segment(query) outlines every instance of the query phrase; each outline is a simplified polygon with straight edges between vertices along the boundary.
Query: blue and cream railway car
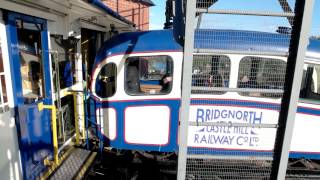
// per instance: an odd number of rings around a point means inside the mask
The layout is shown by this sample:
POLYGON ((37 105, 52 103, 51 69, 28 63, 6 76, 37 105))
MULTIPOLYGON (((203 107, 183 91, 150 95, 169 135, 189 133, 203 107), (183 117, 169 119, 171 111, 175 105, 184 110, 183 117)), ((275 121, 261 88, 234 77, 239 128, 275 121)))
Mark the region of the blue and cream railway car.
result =
MULTIPOLYGON (((91 100, 95 103, 94 114, 105 143, 114 148, 121 149, 164 152, 176 152, 178 147, 179 112, 181 99, 181 89, 183 56, 182 47, 174 40, 172 31, 167 30, 139 32, 121 34, 106 42, 97 54, 91 77, 91 100)), ((289 36, 285 34, 247 31, 225 30, 198 30, 195 36, 195 48, 214 50, 215 54, 201 53, 194 54, 190 115, 189 122, 212 122, 239 123, 272 125, 277 124, 283 90, 289 42, 289 36), (211 38, 217 37, 211 43, 206 43, 202 37, 211 38)), ((290 153, 290 158, 305 158, 320 159, 320 142, 316 140, 319 135, 320 117, 320 41, 311 38, 305 58, 303 78, 301 85, 301 90, 290 153)), ((218 155, 246 155, 271 156, 274 148, 276 128, 259 128, 252 126, 238 127, 232 126, 190 126, 188 137, 188 153, 208 153, 218 155)))

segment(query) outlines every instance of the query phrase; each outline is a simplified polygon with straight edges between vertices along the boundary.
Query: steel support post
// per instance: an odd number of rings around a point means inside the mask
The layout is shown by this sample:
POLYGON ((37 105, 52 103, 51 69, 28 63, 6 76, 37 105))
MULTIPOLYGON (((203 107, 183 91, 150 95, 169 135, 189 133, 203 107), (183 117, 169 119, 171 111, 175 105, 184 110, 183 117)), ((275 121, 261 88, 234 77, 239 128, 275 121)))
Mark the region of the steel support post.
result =
POLYGON ((299 96, 302 77, 305 53, 309 42, 309 33, 311 25, 312 15, 313 10, 314 0, 297 0, 295 8, 295 13, 296 15, 293 28, 291 41, 290 44, 288 61, 287 66, 286 79, 284 95, 283 95, 281 107, 279 118, 279 127, 277 133, 275 148, 274 162, 271 177, 271 179, 276 179, 280 180, 285 179, 290 147, 294 127, 294 123, 297 107, 298 100, 299 96))
POLYGON ((189 1, 191 0, 187 1, 186 13, 185 34, 183 62, 182 89, 181 107, 180 114, 179 140, 179 149, 178 160, 177 179, 180 180, 184 180, 186 176, 187 150, 188 132, 189 111, 190 101, 191 89, 192 67, 193 58, 194 44, 195 19, 196 5, 196 0, 189 1))

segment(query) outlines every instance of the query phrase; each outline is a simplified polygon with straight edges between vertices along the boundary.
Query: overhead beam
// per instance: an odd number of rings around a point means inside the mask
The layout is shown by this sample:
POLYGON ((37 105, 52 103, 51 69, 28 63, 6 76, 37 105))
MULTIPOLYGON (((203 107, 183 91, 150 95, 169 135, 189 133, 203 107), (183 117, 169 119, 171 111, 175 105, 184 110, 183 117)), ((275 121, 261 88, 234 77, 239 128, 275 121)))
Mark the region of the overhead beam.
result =
MULTIPOLYGON (((288 4, 287 0, 278 0, 279 3, 281 7, 285 14, 286 13, 293 13, 292 9, 290 7, 289 2, 288 4)), ((292 17, 288 16, 287 18, 289 23, 291 26, 292 27, 293 25, 294 17, 292 17)))

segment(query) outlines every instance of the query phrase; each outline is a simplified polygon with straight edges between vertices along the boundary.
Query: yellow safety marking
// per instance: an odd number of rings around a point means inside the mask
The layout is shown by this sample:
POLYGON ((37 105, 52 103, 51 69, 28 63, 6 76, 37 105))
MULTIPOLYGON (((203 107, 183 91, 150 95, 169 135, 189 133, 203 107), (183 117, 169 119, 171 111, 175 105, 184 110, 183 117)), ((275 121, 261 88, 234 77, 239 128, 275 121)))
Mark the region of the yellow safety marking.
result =
POLYGON ((53 112, 51 112, 52 124, 52 128, 53 144, 54 151, 53 155, 54 161, 57 165, 59 163, 58 152, 58 145, 57 130, 56 113, 56 109, 55 105, 44 105, 42 101, 41 103, 38 104, 38 110, 41 111, 44 109, 49 109, 53 112))
POLYGON ((74 110, 75 114, 74 112, 75 120, 75 124, 76 140, 76 145, 80 145, 79 138, 80 134, 79 136, 79 124, 78 120, 79 121, 77 109, 77 94, 75 93, 73 93, 74 105, 74 110))
POLYGON ((67 95, 72 95, 75 93, 71 92, 66 91, 68 90, 64 90, 60 92, 62 97, 69 96, 67 95))
POLYGON ((80 99, 82 99, 83 100, 82 105, 82 118, 83 116, 81 124, 82 126, 82 134, 81 138, 84 139, 85 139, 85 117, 86 119, 85 114, 85 107, 84 102, 85 98, 84 100, 85 97, 84 94, 80 95, 80 99))
POLYGON ((90 166, 93 162, 97 154, 96 152, 93 152, 90 156, 86 161, 86 162, 81 169, 78 174, 75 178, 75 180, 81 180, 86 172, 89 168, 90 166))
POLYGON ((40 175, 40 180, 45 180, 49 178, 49 177, 61 164, 75 149, 72 145, 61 157, 58 164, 54 163, 50 163, 50 166, 46 172, 41 176, 40 175))

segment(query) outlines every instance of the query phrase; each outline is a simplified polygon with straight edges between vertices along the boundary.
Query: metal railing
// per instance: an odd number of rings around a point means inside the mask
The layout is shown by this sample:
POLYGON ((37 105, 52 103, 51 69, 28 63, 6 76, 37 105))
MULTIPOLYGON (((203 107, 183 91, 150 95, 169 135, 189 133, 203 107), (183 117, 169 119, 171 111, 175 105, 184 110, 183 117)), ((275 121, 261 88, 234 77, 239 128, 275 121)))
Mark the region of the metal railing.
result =
MULTIPOLYGON (((186 27, 193 27, 197 29, 185 28, 184 58, 183 68, 182 95, 179 132, 178 179, 268 179, 273 178, 284 179, 288 160, 288 155, 293 126, 293 120, 295 116, 299 89, 288 89, 294 82, 298 88, 301 78, 303 56, 306 50, 306 42, 312 13, 313 1, 304 1, 295 4, 295 12, 292 12, 290 7, 286 0, 278 0, 283 12, 247 10, 216 9, 210 0, 187 1, 185 14, 186 27), (235 16, 277 18, 286 18, 291 26, 294 24, 292 33, 276 36, 269 34, 255 32, 248 28, 249 33, 241 31, 217 31, 213 30, 219 27, 219 23, 204 22, 210 18, 213 21, 219 19, 219 15, 228 16, 235 16), (216 113, 224 107, 230 110, 233 105, 241 108, 259 108, 262 114, 263 109, 275 112, 268 115, 267 119, 262 120, 262 117, 254 117, 259 123, 253 123, 241 115, 243 122, 233 121, 232 117, 236 115, 224 114, 224 117, 231 116, 229 120, 218 120, 223 115, 216 113), (229 66, 225 63, 221 65, 222 59, 216 56, 228 56, 230 55, 255 57, 245 63, 241 60, 235 66, 239 66, 238 83, 230 85, 229 78, 231 73, 234 81, 235 73, 230 72, 226 72, 229 66), (254 97, 275 98, 268 101, 277 104, 271 106, 270 104, 248 105, 246 97, 254 97), (274 46, 279 46, 287 47, 279 51, 271 50, 274 46), (281 65, 280 58, 287 58, 288 65, 281 65), (254 59, 260 56, 269 56, 277 59, 254 59), (292 101, 283 101, 280 105, 280 100, 283 95, 292 101), (226 93, 231 96, 232 91, 235 98, 222 96, 226 93), (240 140, 238 145, 233 145, 234 139, 240 140), (279 58, 279 62, 272 64, 264 62, 275 62, 279 58), (202 24, 206 24, 206 29, 202 30, 202 24), (207 58, 197 58, 200 56, 211 56, 207 58), (245 47, 241 47, 241 42, 245 42, 245 47), (256 49, 246 49, 247 45, 256 49), (195 17, 199 17, 197 25, 195 17), (269 145, 261 144, 262 141, 269 145), (192 120, 191 116, 198 120, 192 120), (301 32, 296 30, 301 28, 301 32), (247 78, 243 78, 246 73, 247 78), (286 119, 291 119, 289 123, 286 119), (248 82, 248 85, 242 85, 248 82), (289 67, 293 64, 297 65, 289 67)), ((233 68, 237 59, 231 59, 233 68)), ((260 100, 256 99, 255 104, 260 100)))

